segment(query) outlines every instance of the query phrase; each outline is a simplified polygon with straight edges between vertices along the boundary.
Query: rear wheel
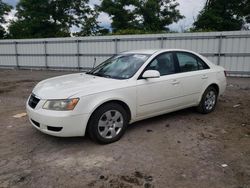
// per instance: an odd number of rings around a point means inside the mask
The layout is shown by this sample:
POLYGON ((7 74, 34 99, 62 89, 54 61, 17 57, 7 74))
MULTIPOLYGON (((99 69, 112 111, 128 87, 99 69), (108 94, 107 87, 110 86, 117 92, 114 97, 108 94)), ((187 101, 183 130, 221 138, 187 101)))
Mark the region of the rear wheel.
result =
POLYGON ((122 137, 125 132, 128 122, 128 117, 126 112, 124 108, 120 105, 116 103, 107 103, 97 109, 93 114, 90 119, 90 121, 88 127, 88 133, 93 140, 98 142, 99 143, 104 144, 108 144, 114 142, 118 140, 122 137))
POLYGON ((204 93, 200 102, 199 107, 198 105, 197 110, 201 113, 206 114, 211 112, 215 109, 217 102, 218 93, 216 89, 213 87, 211 86, 207 88, 204 93))

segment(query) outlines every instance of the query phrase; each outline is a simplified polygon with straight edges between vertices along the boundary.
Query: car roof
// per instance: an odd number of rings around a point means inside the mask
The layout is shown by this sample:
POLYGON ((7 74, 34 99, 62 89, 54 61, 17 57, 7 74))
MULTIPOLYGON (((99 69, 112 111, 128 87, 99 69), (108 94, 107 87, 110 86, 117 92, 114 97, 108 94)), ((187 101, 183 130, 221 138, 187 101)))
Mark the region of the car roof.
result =
POLYGON ((121 52, 121 54, 146 54, 151 55, 158 52, 158 53, 160 52, 175 51, 191 52, 194 53, 194 52, 188 50, 182 49, 169 49, 165 48, 167 49, 147 49, 133 50, 129 51, 121 52))
POLYGON ((210 67, 215 65, 206 58, 198 53, 195 52, 190 50, 182 49, 178 49, 172 48, 174 49, 168 48, 170 49, 166 48, 161 48, 163 49, 146 49, 134 50, 122 52, 119 54, 143 54, 152 55, 156 53, 159 54, 165 52, 177 51, 182 52, 186 52, 191 53, 197 56, 198 56, 204 60, 202 61, 205 61, 210 67))
POLYGON ((122 52, 122 54, 147 54, 151 55, 157 52, 158 51, 160 50, 158 49, 159 50, 155 49, 142 49, 138 50, 134 50, 122 52))

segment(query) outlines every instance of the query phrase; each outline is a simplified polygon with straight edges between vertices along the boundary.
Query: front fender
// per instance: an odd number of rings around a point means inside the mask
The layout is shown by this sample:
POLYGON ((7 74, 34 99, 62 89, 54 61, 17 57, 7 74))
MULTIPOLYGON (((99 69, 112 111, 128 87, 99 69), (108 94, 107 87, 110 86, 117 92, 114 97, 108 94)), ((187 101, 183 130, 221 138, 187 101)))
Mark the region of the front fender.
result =
POLYGON ((91 116, 94 111, 103 104, 110 101, 119 101, 125 103, 128 107, 131 113, 131 120, 135 119, 136 113, 136 87, 132 87, 128 88, 122 89, 117 90, 101 92, 96 94, 89 95, 87 96, 81 97, 81 102, 79 107, 78 105, 78 110, 80 110, 80 109, 85 113, 89 114, 91 116))

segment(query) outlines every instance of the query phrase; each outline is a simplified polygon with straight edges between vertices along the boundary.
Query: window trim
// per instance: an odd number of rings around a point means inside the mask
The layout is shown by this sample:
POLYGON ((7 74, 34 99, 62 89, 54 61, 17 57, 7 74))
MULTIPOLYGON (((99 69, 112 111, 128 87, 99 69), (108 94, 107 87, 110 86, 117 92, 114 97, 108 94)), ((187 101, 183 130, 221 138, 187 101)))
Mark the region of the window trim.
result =
POLYGON ((200 57, 193 53, 184 51, 174 51, 174 56, 175 54, 176 61, 178 68, 178 73, 183 73, 192 72, 205 70, 210 69, 209 65, 206 65, 208 64, 204 62, 200 57), (180 66, 179 59, 178 61, 177 53, 187 54, 194 58, 195 59, 196 59, 198 67, 199 67, 198 61, 199 61, 204 65, 205 65, 206 68, 204 69, 200 69, 192 71, 182 72, 180 66))
POLYGON ((161 55, 165 54, 172 53, 173 57, 174 65, 175 72, 173 74, 163 75, 159 77, 162 77, 170 75, 177 74, 179 71, 179 66, 177 61, 177 57, 176 56, 175 51, 166 51, 168 52, 163 52, 154 57, 147 65, 140 74, 138 78, 136 79, 139 80, 144 79, 142 76, 150 64, 157 58, 161 55))

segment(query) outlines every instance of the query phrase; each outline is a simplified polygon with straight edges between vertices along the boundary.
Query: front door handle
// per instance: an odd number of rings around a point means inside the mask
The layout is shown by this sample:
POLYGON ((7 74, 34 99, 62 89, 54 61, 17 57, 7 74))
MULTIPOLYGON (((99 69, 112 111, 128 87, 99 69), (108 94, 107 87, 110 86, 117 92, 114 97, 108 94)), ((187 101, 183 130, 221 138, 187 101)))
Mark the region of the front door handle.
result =
POLYGON ((181 82, 177 80, 172 80, 171 84, 172 82, 172 85, 177 85, 181 82))
POLYGON ((203 75, 202 78, 203 79, 207 79, 209 77, 207 75, 203 75))

